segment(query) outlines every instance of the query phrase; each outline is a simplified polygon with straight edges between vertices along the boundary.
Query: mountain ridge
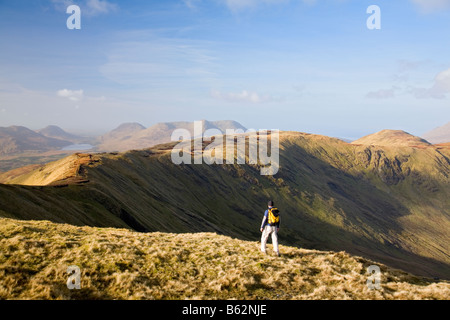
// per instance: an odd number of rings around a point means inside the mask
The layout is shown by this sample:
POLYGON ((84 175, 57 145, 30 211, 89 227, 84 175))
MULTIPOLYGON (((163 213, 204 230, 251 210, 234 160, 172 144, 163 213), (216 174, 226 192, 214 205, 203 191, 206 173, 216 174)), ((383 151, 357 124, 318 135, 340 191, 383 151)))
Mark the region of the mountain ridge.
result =
POLYGON ((448 234, 450 223, 448 216, 449 200, 450 148, 429 146, 425 148, 406 147, 390 148, 349 144, 329 137, 295 132, 280 132, 280 169, 276 176, 260 176, 258 165, 174 165, 169 154, 176 143, 162 144, 148 149, 128 151, 124 153, 78 154, 67 160, 67 171, 62 170, 62 175, 49 178, 58 166, 53 163, 10 181, 10 185, 0 185, 0 198, 5 199, 0 212, 1 216, 23 219, 43 219, 74 224, 107 227, 125 227, 144 232, 213 232, 246 240, 259 238, 259 227, 261 216, 268 199, 273 199, 285 214, 283 218, 283 243, 312 249, 343 250, 377 260, 412 273, 449 279, 448 234), (22 187, 16 183, 36 185, 22 187))

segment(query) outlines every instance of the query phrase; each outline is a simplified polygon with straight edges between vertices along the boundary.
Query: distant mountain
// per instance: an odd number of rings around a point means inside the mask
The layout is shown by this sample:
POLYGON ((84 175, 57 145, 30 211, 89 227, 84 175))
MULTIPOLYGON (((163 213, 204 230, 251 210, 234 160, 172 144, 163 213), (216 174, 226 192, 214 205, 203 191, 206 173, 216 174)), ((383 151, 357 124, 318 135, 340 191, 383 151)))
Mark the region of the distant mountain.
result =
POLYGON ((12 126, 8 127, 0 127, 0 156, 16 154, 28 152, 35 153, 61 149, 61 148, 72 144, 72 142, 66 140, 56 139, 51 137, 47 137, 39 133, 22 126, 12 126))
MULTIPOLYGON (((98 151, 105 151, 109 152, 114 151, 125 151, 133 149, 139 149, 148 148, 155 145, 170 142, 173 131, 181 128, 189 130, 193 138, 194 134, 194 122, 169 122, 165 123, 158 123, 148 128, 146 128, 137 123, 126 123, 119 126, 119 127, 104 135, 99 139, 100 143, 96 146, 98 151)), ((209 121, 203 120, 202 123, 203 129, 202 134, 209 129, 218 129, 220 132, 225 133, 227 129, 238 129, 247 130, 242 125, 235 121, 228 120, 220 121, 209 121)))
MULTIPOLYGON (((283 214, 280 232, 280 244, 312 249, 342 251, 365 257, 415 274, 450 279, 450 259, 448 252, 450 221, 450 148, 443 146, 431 146, 416 148, 406 148, 351 144, 330 137, 294 132, 280 132, 280 169, 275 176, 260 175, 260 166, 255 164, 187 164, 175 165, 171 158, 171 151, 178 142, 162 144, 151 148, 120 153, 74 154, 58 161, 5 176, 9 184, 0 184, 0 216, 19 219, 34 219, 82 225, 131 228, 137 231, 156 231, 174 233, 212 232, 250 241, 258 241, 260 237, 259 226, 268 200, 272 199, 283 214)), ((160 125, 161 130, 175 125, 160 125)))
POLYGON ((376 133, 365 136, 350 143, 354 144, 365 145, 390 146, 403 146, 403 147, 407 146, 411 147, 418 146, 428 146, 431 144, 429 142, 419 137, 410 134, 404 131, 400 130, 383 130, 376 133))
POLYGON ((450 142, 450 122, 448 122, 448 123, 440 127, 434 129, 422 135, 423 137, 432 143, 435 144, 445 143, 450 142))
POLYGON ((144 126, 138 123, 123 123, 113 130, 100 137, 100 141, 104 143, 110 141, 118 140, 119 141, 129 139, 135 133, 146 129, 144 126))
POLYGON ((46 128, 35 131, 44 136, 61 140, 68 141, 72 142, 73 144, 80 143, 86 140, 86 139, 87 138, 68 133, 59 127, 54 125, 50 125, 46 127, 46 128))

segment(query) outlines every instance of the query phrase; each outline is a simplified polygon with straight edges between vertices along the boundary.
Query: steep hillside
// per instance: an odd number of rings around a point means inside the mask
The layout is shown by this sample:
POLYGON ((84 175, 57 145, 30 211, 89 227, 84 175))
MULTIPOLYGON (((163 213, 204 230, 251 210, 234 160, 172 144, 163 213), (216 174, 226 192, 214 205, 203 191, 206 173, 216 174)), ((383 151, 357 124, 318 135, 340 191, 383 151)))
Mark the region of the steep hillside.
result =
MULTIPOLYGON (((169 122, 165 123, 159 123, 147 128, 144 127, 138 124, 124 124, 109 133, 102 136, 96 150, 109 152, 114 151, 125 151, 133 149, 140 149, 147 148, 159 144, 171 142, 171 135, 174 130, 183 128, 189 130, 193 138, 194 135, 194 122, 169 122)), ((202 125, 203 129, 201 133, 209 129, 217 129, 224 133, 225 133, 226 129, 238 129, 247 130, 241 125, 234 121, 209 121, 203 120, 202 125)))
POLYGON ((370 260, 340 252, 310 250, 281 246, 281 256, 263 255, 258 249, 258 243, 254 241, 244 241, 211 233, 139 233, 123 229, 107 229, 54 224, 46 221, 22 221, 0 218, 0 299, 208 299, 372 299, 447 299, 450 295, 450 283, 417 277, 370 260), (366 285, 370 275, 367 268, 372 264, 380 267, 380 287, 371 289, 366 285), (80 288, 70 290, 67 286, 69 276, 67 268, 76 265, 80 271, 80 288))
POLYGON ((424 138, 434 144, 449 143, 450 141, 450 122, 440 127, 434 129, 422 135, 424 138))
POLYGON ((80 225, 111 227, 126 227, 141 231, 182 232, 212 232, 252 241, 260 238, 259 225, 268 199, 273 199, 282 212, 281 243, 311 249, 346 251, 378 261, 416 274, 450 279, 449 235, 450 225, 450 147, 386 147, 349 144, 329 137, 283 131, 280 135, 280 171, 274 176, 261 176, 258 165, 209 165, 205 164, 177 165, 172 163, 170 153, 175 143, 160 145, 149 149, 124 153, 85 155, 81 154, 44 166, 10 182, 36 186, 0 185, 0 216, 23 219, 43 219, 80 225))
POLYGON ((44 136, 25 127, 19 126, 12 126, 10 127, 0 127, 0 156, 31 152, 43 152, 51 150, 57 150, 72 143, 69 141, 61 140, 44 136))
POLYGON ((395 147, 399 146, 403 147, 410 146, 427 146, 431 144, 429 142, 419 137, 414 136, 404 131, 400 130, 383 130, 376 133, 368 135, 352 142, 352 144, 371 145, 386 146, 395 147))

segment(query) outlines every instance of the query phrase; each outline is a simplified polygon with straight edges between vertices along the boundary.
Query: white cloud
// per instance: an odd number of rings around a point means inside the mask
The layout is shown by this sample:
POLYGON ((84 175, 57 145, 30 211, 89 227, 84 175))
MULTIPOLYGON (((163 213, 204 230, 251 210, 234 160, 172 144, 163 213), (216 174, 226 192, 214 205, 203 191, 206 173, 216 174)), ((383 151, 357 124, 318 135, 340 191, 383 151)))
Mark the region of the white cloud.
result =
POLYGON ((450 8, 450 0, 411 0, 414 4, 418 6, 423 12, 428 13, 441 10, 450 8))
POLYGON ((226 101, 231 102, 241 102, 260 103, 269 102, 274 100, 274 98, 268 95, 261 95, 255 92, 250 92, 246 90, 241 91, 243 92, 237 93, 230 92, 228 93, 223 93, 219 91, 215 90, 211 91, 211 96, 217 99, 226 101))
POLYGON ((395 96, 396 90, 398 90, 398 88, 397 87, 393 87, 390 89, 381 89, 377 91, 373 91, 368 93, 366 96, 366 98, 373 99, 387 99, 394 98, 395 96))
POLYGON ((450 93, 450 68, 441 72, 435 77, 433 85, 429 88, 420 88, 414 87, 410 88, 410 92, 418 99, 445 99, 447 94, 450 93))
POLYGON ((86 102, 86 101, 91 102, 103 102, 107 100, 108 99, 104 96, 85 96, 83 90, 76 90, 62 89, 57 91, 57 96, 69 99, 71 101, 77 102, 82 100, 86 102))
POLYGON ((83 99, 83 90, 75 90, 64 89, 57 91, 57 95, 61 97, 67 98, 72 101, 79 101, 83 99))

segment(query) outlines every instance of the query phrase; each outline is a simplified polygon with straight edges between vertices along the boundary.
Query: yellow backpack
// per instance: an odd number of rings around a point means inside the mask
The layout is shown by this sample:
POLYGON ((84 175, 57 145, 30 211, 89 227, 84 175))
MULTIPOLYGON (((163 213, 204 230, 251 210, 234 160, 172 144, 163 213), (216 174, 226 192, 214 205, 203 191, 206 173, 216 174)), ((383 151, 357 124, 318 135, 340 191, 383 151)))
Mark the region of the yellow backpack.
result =
POLYGON ((276 208, 269 208, 268 211, 268 224, 270 225, 274 225, 278 223, 280 218, 279 215, 279 210, 276 208))

